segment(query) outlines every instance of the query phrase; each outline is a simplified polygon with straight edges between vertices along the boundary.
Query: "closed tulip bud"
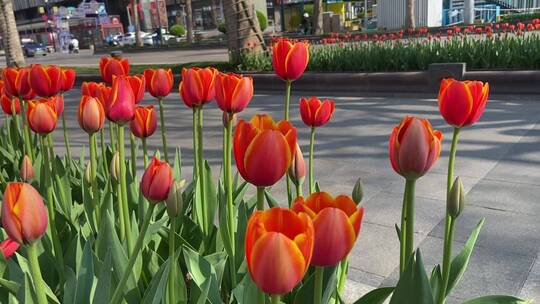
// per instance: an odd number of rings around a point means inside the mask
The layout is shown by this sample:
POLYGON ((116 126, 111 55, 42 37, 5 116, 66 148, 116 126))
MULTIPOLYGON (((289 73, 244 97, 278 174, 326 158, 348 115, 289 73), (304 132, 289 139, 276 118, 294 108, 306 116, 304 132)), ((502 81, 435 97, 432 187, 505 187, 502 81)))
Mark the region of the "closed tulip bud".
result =
POLYGON ((459 81, 449 78, 449 79, 442 79, 438 97, 438 102, 440 113, 448 124, 458 128, 465 127, 473 124, 479 120, 485 109, 489 93, 489 85, 480 81, 459 81))
POLYGON ((137 106, 135 110, 135 115, 134 119, 130 123, 130 129, 133 134, 134 135, 139 138, 146 138, 152 135, 156 131, 157 127, 157 115, 153 105, 147 107, 141 106, 137 106))
POLYGON ((146 88, 149 93, 154 97, 158 98, 167 96, 171 92, 174 82, 173 74, 171 69, 145 69, 144 73, 146 80, 146 88))
POLYGON ((432 167, 439 157, 441 149, 442 133, 436 130, 433 130, 431 125, 427 119, 422 119, 408 116, 403 119, 401 123, 392 130, 389 142, 389 155, 392 166, 395 171, 407 179, 416 179, 422 176, 432 167))
POLYGON ((112 90, 108 99, 110 103, 106 112, 107 118, 111 121, 116 123, 122 125, 132 120, 135 114, 135 98, 128 76, 117 76, 119 77, 114 77, 112 90))
POLYGON ((250 77, 245 77, 241 75, 220 73, 216 78, 215 95, 216 102, 222 111, 232 113, 237 113, 242 111, 247 107, 253 96, 253 79, 250 77))
POLYGON ((127 59, 123 59, 119 57, 105 57, 105 56, 100 59, 99 67, 102 80, 109 85, 112 84, 114 76, 125 76, 129 75, 130 68, 129 63, 127 59))
POLYGON ((294 157, 291 165, 289 168, 289 175, 294 183, 298 186, 302 184, 305 178, 306 172, 305 163, 304 159, 303 154, 298 144, 296 144, 296 147, 294 157))
POLYGON ((85 174, 85 179, 88 184, 91 184, 92 182, 92 175, 91 164, 89 163, 88 162, 86 167, 85 174))
POLYGON ((302 42, 297 42, 293 44, 292 42, 286 39, 280 39, 273 45, 272 56, 272 63, 277 76, 286 81, 293 81, 301 77, 307 67, 309 60, 309 44, 302 42))
POLYGON ((0 252, 4 259, 6 260, 10 258, 18 249, 21 245, 19 243, 9 238, 0 243, 0 252))
POLYGON ((201 106, 211 101, 214 99, 215 93, 215 84, 218 71, 213 68, 188 68, 190 69, 182 68, 182 81, 180 82, 179 89, 180 95, 185 105, 191 108, 201 106))
POLYGON ((243 178, 250 183, 258 187, 272 186, 284 176, 290 166, 295 153, 296 139, 296 130, 289 121, 280 121, 275 124, 270 115, 256 115, 248 122, 241 119, 234 131, 233 147, 235 159, 238 170, 243 178))
POLYGON ((80 101, 78 111, 78 121, 81 128, 87 133, 92 134, 100 130, 103 126, 105 118, 104 110, 100 102, 96 98, 88 96, 82 95, 80 101))
POLYGON ((461 179, 457 177, 454 182, 451 188, 447 201, 447 211, 450 216, 454 218, 457 218, 464 208, 465 200, 465 193, 461 179))
POLYGON ((168 163, 159 161, 155 156, 144 173, 140 183, 141 193, 153 204, 167 200, 173 180, 172 169, 168 163))
POLYGON ((3 111, 6 115, 13 115, 13 105, 15 108, 15 114, 20 114, 21 110, 19 98, 15 97, 10 97, 2 93, 0 97, 1 107, 3 111), (14 105, 12 104, 15 103, 14 105))
POLYGON ((8 183, 3 197, 2 210, 2 226, 11 239, 21 244, 28 244, 40 238, 45 233, 48 223, 47 212, 44 204, 43 199, 34 187, 27 183, 19 182, 8 183))
POLYGON ((334 111, 335 105, 333 101, 326 99, 322 101, 315 97, 309 98, 300 98, 300 111, 301 117, 303 121, 307 126, 314 127, 318 127, 322 126, 328 122, 331 118, 334 111))
POLYGON ((2 70, 2 77, 1 77, 4 82, 4 93, 11 97, 22 97, 26 100, 31 99, 35 96, 35 93, 33 92, 28 79, 29 73, 29 68, 16 68, 4 67, 2 70))
POLYGON ((119 153, 117 150, 113 155, 110 165, 110 173, 114 180, 117 181, 118 181, 118 177, 120 176, 120 160, 119 153))
POLYGON ((352 196, 353 200, 357 205, 360 204, 363 198, 364 193, 363 190, 363 184, 361 178, 358 178, 358 179, 355 184, 352 192, 352 196))
POLYGON ((27 120, 30 127, 35 133, 42 134, 47 134, 53 131, 56 127, 58 115, 56 109, 56 97, 53 97, 45 99, 43 98, 36 100, 28 102, 27 120))
POLYGON ((62 80, 61 91, 64 92, 71 90, 73 88, 76 76, 76 74, 75 70, 71 69, 62 69, 62 80))
POLYGON ((55 65, 43 66, 39 64, 33 64, 30 69, 29 76, 28 80, 32 89, 38 96, 46 98, 59 94, 61 90, 63 82, 63 77, 61 68, 55 65))
POLYGON ((315 231, 315 241, 311 265, 316 266, 328 266, 335 265, 348 255, 352 249, 360 232, 361 224, 364 212, 364 207, 357 207, 355 203, 350 197, 343 195, 338 196, 334 199, 332 196, 325 192, 316 192, 311 195, 304 201, 303 197, 298 197, 294 203, 292 210, 297 213, 302 214, 306 214, 313 220, 313 224, 315 231))
POLYGON ((19 174, 21 178, 25 181, 29 181, 33 179, 34 177, 34 171, 31 160, 30 159, 27 154, 25 155, 22 160, 20 168, 20 172, 19 174))
POLYGON ((245 238, 245 256, 249 272, 254 283, 265 293, 279 295, 288 293, 301 281, 310 265, 314 246, 314 228, 311 219, 305 214, 297 214, 287 208, 273 208, 265 211, 257 211, 253 213, 247 224, 245 238))
POLYGON ((182 194, 182 190, 185 184, 185 180, 176 181, 176 179, 171 186, 170 191, 166 200, 166 206, 169 217, 176 217, 182 208, 183 200, 182 194))

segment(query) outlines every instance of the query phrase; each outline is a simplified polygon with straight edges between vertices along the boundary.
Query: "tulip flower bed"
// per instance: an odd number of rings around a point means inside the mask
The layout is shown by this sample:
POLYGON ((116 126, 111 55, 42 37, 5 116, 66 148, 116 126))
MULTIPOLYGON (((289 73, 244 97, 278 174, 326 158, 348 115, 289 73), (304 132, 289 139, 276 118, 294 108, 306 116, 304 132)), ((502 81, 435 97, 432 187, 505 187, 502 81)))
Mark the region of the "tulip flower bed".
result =
MULTIPOLYGON (((311 131, 308 166, 297 142, 297 129, 289 120, 290 96, 294 81, 301 77, 308 65, 309 51, 306 44, 281 40, 274 46, 272 64, 285 89, 283 119, 279 120, 261 112, 248 120, 236 118, 249 104, 253 96, 253 81, 250 77, 221 73, 212 67, 183 69, 178 91, 183 104, 193 110, 193 129, 194 171, 189 181, 181 180, 181 153, 169 154, 166 124, 174 123, 163 119, 163 98, 171 93, 175 83, 171 69, 148 69, 141 75, 131 75, 127 59, 103 57, 99 65, 103 83, 83 83, 77 116, 81 129, 88 134, 88 154, 75 158, 70 151, 69 135, 65 126, 62 95, 73 87, 75 72, 54 66, 33 65, 25 68, 5 68, 2 73, 2 108, 6 115, 0 134, 0 187, 2 191, 2 216, 0 272, 0 303, 247 303, 341 303, 348 267, 348 256, 360 234, 364 216, 363 189, 360 181, 351 186, 351 194, 326 193, 313 174, 316 130, 330 123, 335 107, 334 101, 312 97, 300 99, 299 105, 302 121, 311 131), (203 111, 214 100, 223 113, 223 159, 220 177, 217 181, 204 157, 203 111), (51 142, 61 117, 66 150, 62 158, 51 142), (145 142, 159 127, 163 149, 150 155, 145 142), (287 185, 287 200, 278 202, 272 194, 272 186, 284 179, 287 185), (156 100, 155 105, 139 106, 146 90, 156 100), (309 193, 302 192, 306 171, 309 193), (138 163, 144 164, 144 174, 137 172, 138 163), (246 194, 251 187, 256 194, 252 198, 246 194), (233 155, 237 171, 233 171, 233 155)), ((420 252, 414 246, 415 185, 439 159, 443 134, 432 128, 429 120, 407 116, 389 132, 389 158, 394 170, 403 177, 405 190, 401 222, 395 225, 400 244, 400 279, 396 286, 377 288, 354 303, 381 303, 390 298, 390 303, 442 304, 459 282, 466 269, 483 222, 482 218, 458 255, 452 256, 455 220, 466 206, 462 181, 454 175, 458 135, 481 118, 488 101, 489 86, 478 81, 464 82, 444 79, 439 94, 439 108, 442 116, 454 129, 448 172, 444 260, 427 275, 420 252)), ((466 302, 470 304, 505 303, 528 303, 515 296, 483 296, 466 302)))
MULTIPOLYGON (((489 32, 487 34, 477 35, 452 34, 443 39, 439 37, 424 36, 407 40, 398 38, 395 34, 391 40, 386 34, 376 34, 357 39, 349 35, 341 38, 332 38, 331 43, 315 44, 310 46, 310 58, 307 70, 317 72, 367 72, 427 70, 431 63, 441 63, 465 62, 468 69, 540 69, 540 37, 536 32, 524 34, 512 34, 501 32, 495 34, 489 32)), ((245 53, 242 58, 242 63, 238 69, 248 71, 270 71, 272 67, 272 60, 270 56, 245 53)))

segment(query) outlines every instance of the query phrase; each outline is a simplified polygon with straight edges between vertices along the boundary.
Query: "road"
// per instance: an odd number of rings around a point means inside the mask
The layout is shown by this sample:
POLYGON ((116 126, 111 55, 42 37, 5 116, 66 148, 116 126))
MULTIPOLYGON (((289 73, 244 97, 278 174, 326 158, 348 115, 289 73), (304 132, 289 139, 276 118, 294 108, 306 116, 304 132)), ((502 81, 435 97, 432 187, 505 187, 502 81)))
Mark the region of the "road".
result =
MULTIPOLYGON (((124 53, 124 57, 128 58, 131 64, 142 64, 185 63, 201 61, 228 61, 228 53, 226 48, 214 48, 212 49, 201 49, 175 50, 155 52, 131 53, 124 53)), ((60 64, 64 66, 98 67, 100 57, 104 55, 94 55, 88 50, 81 50, 80 54, 71 54, 55 53, 44 56, 26 58, 26 63, 29 64, 37 63, 42 64, 60 64)), ((0 67, 5 65, 5 57, 0 55, 0 67)))

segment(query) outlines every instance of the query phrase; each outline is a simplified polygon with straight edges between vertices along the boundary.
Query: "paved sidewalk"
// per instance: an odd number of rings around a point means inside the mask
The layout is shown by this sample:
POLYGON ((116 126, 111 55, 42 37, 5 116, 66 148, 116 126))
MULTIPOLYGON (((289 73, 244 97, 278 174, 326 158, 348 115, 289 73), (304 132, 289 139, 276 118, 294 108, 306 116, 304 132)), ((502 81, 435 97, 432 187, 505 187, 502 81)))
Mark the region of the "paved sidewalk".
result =
MULTIPOLYGON (((465 210, 457 221, 455 251, 459 250, 473 228, 483 216, 486 222, 479 238, 467 272, 448 303, 459 303, 463 300, 486 294, 514 294, 540 301, 540 201, 540 124, 540 107, 537 98, 517 96, 497 96, 490 99, 485 115, 474 127, 462 130, 455 173, 461 177, 468 192, 465 210)), ((331 122, 316 132, 315 176, 324 190, 334 194, 349 193, 358 177, 364 179, 366 212, 360 238, 350 258, 351 266, 346 298, 351 301, 376 286, 392 284, 397 279, 399 250, 394 224, 400 220, 401 196, 404 185, 404 180, 392 171, 387 155, 387 142, 392 127, 408 114, 429 118, 434 126, 444 133, 442 156, 429 174, 419 180, 417 186, 416 239, 423 252, 429 272, 434 264, 441 262, 444 224, 446 170, 452 131, 439 116, 435 98, 336 97, 336 112, 331 122)), ((165 100, 169 144, 182 148, 185 179, 190 179, 192 162, 191 111, 186 108, 175 92, 165 100)), ((221 159, 221 112, 211 103, 204 112, 205 155, 218 171, 221 159)), ((255 99, 241 117, 248 118, 254 113, 265 112, 281 118, 283 97, 276 95, 256 95, 255 99)), ((66 95, 66 108, 72 143, 78 146, 87 145, 87 136, 80 131, 75 120, 77 92, 66 95)), ((308 129, 300 122, 296 95, 292 99, 291 116, 298 129, 298 138, 304 153, 308 150, 308 129)), ((152 150, 162 145, 157 132, 149 142, 152 150)), ((283 182, 272 190, 283 200, 283 182)), ((62 135, 56 131, 56 140, 60 150, 62 135)))

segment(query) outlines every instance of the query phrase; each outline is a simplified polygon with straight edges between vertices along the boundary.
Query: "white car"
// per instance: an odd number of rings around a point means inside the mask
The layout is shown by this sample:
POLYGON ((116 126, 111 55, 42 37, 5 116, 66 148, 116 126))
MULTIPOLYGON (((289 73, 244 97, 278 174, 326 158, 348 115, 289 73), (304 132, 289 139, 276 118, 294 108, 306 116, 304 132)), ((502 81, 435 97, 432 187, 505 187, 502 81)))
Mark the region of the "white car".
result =
MULTIPOLYGON (((125 46, 134 45, 136 44, 135 37, 135 33, 133 32, 129 32, 125 34, 118 39, 120 46, 125 46)), ((141 38, 144 42, 146 35, 147 37, 148 33, 141 31, 139 34, 140 40, 141 38)))

